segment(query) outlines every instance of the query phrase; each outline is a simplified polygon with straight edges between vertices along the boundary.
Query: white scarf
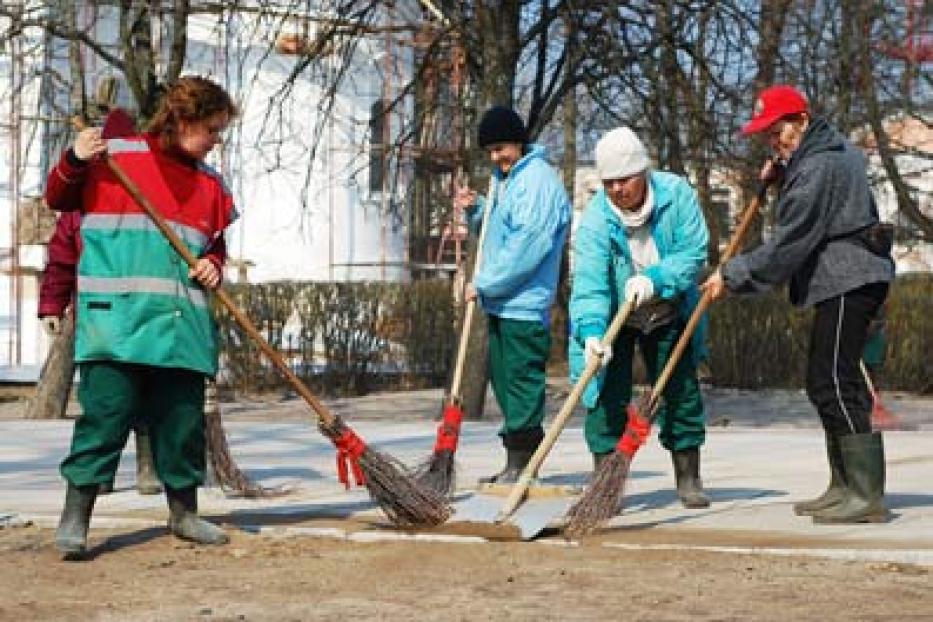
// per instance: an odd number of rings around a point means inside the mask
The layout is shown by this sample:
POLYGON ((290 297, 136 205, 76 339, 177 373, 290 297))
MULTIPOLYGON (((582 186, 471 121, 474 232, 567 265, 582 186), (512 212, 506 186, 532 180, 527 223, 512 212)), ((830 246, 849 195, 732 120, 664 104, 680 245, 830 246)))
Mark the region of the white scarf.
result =
POLYGON ((640 208, 636 211, 630 211, 622 210, 615 206, 609 197, 606 197, 609 205, 625 227, 629 229, 640 227, 646 224, 650 218, 653 211, 654 203, 653 192, 651 187, 650 180, 648 180, 644 202, 640 208))
POLYGON ((641 274, 646 267, 660 262, 658 250, 651 234, 650 227, 646 226, 652 214, 654 205, 653 193, 649 182, 647 188, 644 203, 637 211, 625 211, 618 208, 609 199, 609 205, 625 227, 627 231, 630 252, 635 274, 641 274))

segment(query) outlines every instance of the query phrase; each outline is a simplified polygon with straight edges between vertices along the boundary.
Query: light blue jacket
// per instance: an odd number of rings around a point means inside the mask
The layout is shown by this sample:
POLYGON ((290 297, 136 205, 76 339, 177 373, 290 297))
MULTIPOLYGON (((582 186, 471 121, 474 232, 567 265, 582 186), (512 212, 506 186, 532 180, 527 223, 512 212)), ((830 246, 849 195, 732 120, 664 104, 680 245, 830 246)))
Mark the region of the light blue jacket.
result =
MULTIPOLYGON (((489 314, 504 318, 548 323, 550 307, 555 297, 562 252, 569 226, 571 209, 564 187, 556 172, 545 160, 546 151, 543 146, 530 144, 526 154, 515 164, 507 177, 503 178, 499 170, 494 171, 498 184, 484 243, 481 267, 473 282, 483 309, 489 314)), ((474 233, 478 233, 482 221, 485 201, 481 199, 468 213, 469 224, 474 233)))
MULTIPOLYGON (((624 285, 633 272, 629 246, 624 226, 612 209, 604 190, 600 188, 585 210, 575 236, 573 281, 569 311, 571 326, 569 357, 571 380, 575 382, 585 369, 584 344, 588 337, 602 337, 623 299, 624 285)), ((688 318, 700 298, 696 280, 707 256, 708 230, 695 191, 685 178, 666 172, 650 172, 650 182, 654 195, 655 204, 651 219, 651 230, 660 258, 660 262, 647 267, 643 272, 653 283, 656 296, 666 299, 680 298, 680 313, 683 318, 688 318)), ((583 397, 584 405, 594 407, 605 380, 605 369, 588 386, 583 397)), ((704 351, 705 321, 700 323, 692 341, 694 357, 704 351)))

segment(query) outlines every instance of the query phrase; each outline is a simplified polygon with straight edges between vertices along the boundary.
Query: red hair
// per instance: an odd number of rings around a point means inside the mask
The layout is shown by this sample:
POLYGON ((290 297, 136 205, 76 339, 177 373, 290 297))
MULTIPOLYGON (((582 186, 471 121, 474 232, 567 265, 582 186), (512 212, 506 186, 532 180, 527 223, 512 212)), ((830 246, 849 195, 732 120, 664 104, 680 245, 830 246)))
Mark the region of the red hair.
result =
POLYGON ((220 86, 211 80, 201 76, 192 75, 181 77, 167 89, 160 100, 157 110, 148 123, 147 131, 165 136, 173 142, 179 122, 191 123, 205 120, 219 113, 226 113, 232 118, 239 114, 238 108, 228 93, 220 86))

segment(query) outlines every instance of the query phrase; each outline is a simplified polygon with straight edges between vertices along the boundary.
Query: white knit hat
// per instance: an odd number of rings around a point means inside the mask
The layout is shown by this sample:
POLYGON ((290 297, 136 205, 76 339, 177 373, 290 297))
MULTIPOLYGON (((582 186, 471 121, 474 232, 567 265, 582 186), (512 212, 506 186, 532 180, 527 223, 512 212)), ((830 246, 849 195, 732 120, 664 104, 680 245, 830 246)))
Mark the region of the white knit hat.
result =
POLYGON ((617 179, 627 177, 645 171, 649 165, 647 152, 643 144, 630 128, 623 126, 614 129, 605 134, 597 143, 595 150, 596 164, 599 175, 602 180, 617 179))

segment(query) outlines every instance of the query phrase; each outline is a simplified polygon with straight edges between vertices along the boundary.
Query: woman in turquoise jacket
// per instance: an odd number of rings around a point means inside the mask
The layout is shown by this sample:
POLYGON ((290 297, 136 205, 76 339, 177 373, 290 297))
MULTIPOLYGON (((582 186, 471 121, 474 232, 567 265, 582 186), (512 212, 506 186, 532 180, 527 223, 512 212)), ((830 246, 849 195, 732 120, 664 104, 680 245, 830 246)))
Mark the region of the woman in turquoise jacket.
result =
MULTIPOLYGON (((632 397, 632 356, 637 341, 652 383, 660 373, 698 300, 697 278, 707 255, 708 231, 694 191, 685 178, 669 173, 649 170, 647 152, 630 128, 620 127, 606 134, 596 146, 597 167, 603 184, 585 210, 575 236, 573 282, 570 305, 572 339, 569 348, 571 377, 575 382, 592 356, 601 358, 602 369, 586 389, 583 400, 588 410, 585 426, 586 441, 597 462, 615 448, 626 424, 626 407, 632 397), (599 341, 623 300, 634 302, 636 307, 611 348, 603 348, 599 341)), ((685 507, 708 507, 699 472, 699 448, 705 440, 704 412, 696 371, 696 356, 701 350, 704 330, 699 330, 663 392, 664 403, 659 418, 661 444, 672 453, 678 494, 685 507)))
POLYGON ((549 310, 555 297, 562 253, 570 220, 570 204, 560 178, 546 160, 544 147, 528 143, 523 121, 512 109, 496 106, 485 113, 479 127, 479 144, 489 152, 497 189, 493 203, 487 211, 484 201, 468 188, 460 189, 455 201, 458 207, 466 210, 472 230, 478 232, 484 212, 489 218, 480 268, 467 290, 467 298, 476 297, 488 316, 490 373, 493 389, 505 420, 499 434, 507 452, 506 468, 484 481, 503 483, 514 483, 544 436, 542 426, 545 394, 545 369, 550 349, 549 310))

